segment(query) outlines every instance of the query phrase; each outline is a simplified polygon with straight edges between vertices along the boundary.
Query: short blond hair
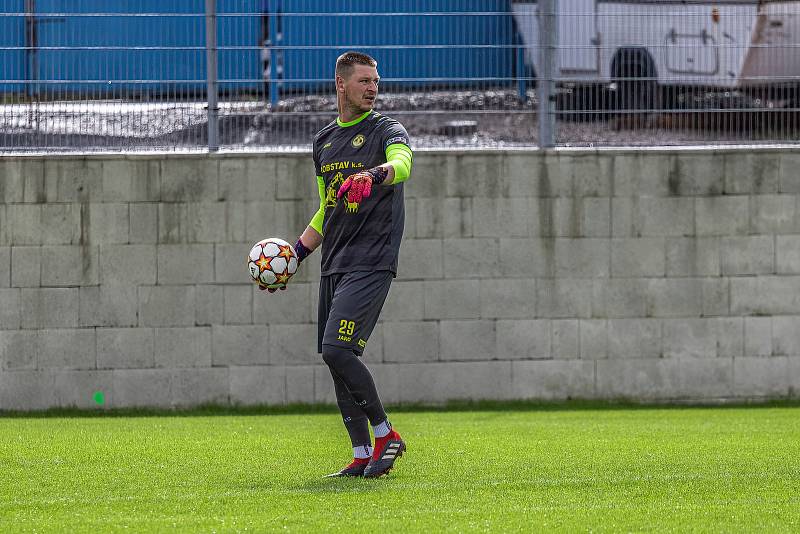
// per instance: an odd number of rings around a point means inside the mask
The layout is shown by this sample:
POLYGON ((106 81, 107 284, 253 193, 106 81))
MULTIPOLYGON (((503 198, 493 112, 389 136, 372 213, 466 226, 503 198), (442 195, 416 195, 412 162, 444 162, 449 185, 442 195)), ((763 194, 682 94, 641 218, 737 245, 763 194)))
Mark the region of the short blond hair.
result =
POLYGON ((369 55, 354 51, 349 51, 340 55, 337 59, 335 69, 335 75, 344 78, 348 78, 352 72, 355 65, 364 65, 372 67, 377 67, 377 61, 369 55))

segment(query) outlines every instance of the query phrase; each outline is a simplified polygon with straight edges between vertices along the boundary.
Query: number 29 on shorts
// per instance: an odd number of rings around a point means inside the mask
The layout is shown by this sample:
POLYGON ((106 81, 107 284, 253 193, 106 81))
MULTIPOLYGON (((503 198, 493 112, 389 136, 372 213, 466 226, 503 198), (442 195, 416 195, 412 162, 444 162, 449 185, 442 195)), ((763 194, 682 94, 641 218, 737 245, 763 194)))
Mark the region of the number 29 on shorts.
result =
POLYGON ((355 325, 354 321, 349 321, 342 319, 344 320, 340 320, 340 327, 338 333, 343 335, 352 336, 354 331, 355 325))

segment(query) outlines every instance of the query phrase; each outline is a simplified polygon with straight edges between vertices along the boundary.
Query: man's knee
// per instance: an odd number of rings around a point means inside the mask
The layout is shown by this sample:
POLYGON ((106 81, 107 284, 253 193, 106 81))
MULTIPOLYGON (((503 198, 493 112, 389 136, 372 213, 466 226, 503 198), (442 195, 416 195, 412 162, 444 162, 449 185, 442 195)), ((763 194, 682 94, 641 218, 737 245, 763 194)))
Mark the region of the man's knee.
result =
POLYGON ((322 357, 326 364, 332 369, 340 369, 348 363, 353 358, 357 358, 356 354, 350 349, 333 345, 323 344, 322 349, 322 357))

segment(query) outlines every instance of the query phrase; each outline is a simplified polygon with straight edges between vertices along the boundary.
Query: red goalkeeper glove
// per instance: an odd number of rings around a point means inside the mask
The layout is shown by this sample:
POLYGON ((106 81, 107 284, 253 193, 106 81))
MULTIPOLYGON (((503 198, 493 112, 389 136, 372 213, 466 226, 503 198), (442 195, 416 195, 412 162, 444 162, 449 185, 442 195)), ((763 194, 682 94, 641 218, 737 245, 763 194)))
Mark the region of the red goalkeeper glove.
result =
POLYGON ((382 167, 375 167, 375 168, 360 172, 349 176, 341 185, 337 193, 337 199, 341 199, 346 193, 348 202, 358 204, 365 198, 371 196, 372 185, 383 183, 389 171, 382 167))

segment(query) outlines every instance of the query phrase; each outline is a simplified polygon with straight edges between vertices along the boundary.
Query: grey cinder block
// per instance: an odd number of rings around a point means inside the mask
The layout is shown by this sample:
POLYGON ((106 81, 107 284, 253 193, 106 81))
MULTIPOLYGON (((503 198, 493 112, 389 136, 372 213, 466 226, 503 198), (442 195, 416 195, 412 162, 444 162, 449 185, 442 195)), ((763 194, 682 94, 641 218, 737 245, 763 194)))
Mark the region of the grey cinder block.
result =
MULTIPOLYGON (((422 320, 425 315, 424 297, 425 291, 425 287, 423 281, 394 281, 391 286, 390 290, 381 312, 380 319, 387 321, 404 321, 408 320, 415 321, 422 320)), ((313 289, 317 289, 312 285, 312 297, 316 301, 316 293, 313 289)), ((312 321, 317 319, 316 312, 312 316, 312 321)))
POLYGON ((253 318, 252 312, 253 308, 253 293, 252 284, 249 283, 245 285, 231 285, 223 286, 224 302, 224 320, 225 324, 253 324, 253 318))
POLYGON ((579 356, 579 346, 580 340, 579 327, 580 321, 572 319, 563 319, 559 320, 553 320, 551 324, 552 348, 552 359, 577 359, 579 356))
POLYGON ((191 286, 139 286, 138 291, 139 310, 138 317, 140 326, 190 326, 195 324, 195 287, 191 286))
POLYGON ((156 367, 172 368, 195 367, 212 367, 212 338, 211 327, 171 327, 154 329, 154 363, 156 367))
POLYGON ((498 359, 546 359, 551 357, 551 327, 550 320, 544 319, 533 320, 529 319, 519 320, 503 320, 496 321, 496 346, 495 353, 498 359))
POLYGON ((556 266, 556 276, 566 278, 600 278, 609 276, 610 254, 610 247, 607 239, 586 238, 584 239, 556 239, 555 244, 556 266))
POLYGON ((0 287, 9 287, 11 284, 11 247, 0 246, 0 287))
POLYGON ((269 365, 308 365, 321 362, 321 355, 317 355, 317 326, 313 324, 275 324, 269 326, 269 336, 266 335, 266 327, 257 327, 259 332, 264 331, 264 342, 269 344, 269 350, 264 350, 264 360, 269 356, 269 365))
POLYGON ((21 293, 21 328, 69 328, 78 326, 79 308, 79 288, 22 288, 21 293))
POLYGON ((89 225, 89 242, 96 244, 123 244, 129 242, 130 232, 130 215, 128 203, 93 203, 88 211, 89 225))
POLYGON ((489 360, 498 358, 494 352, 496 345, 496 333, 495 322, 486 320, 460 321, 449 320, 440 322, 440 360, 489 360))
POLYGON ((14 287, 39 287, 41 278, 41 252, 39 247, 35 246, 16 246, 11 248, 11 285, 14 287))
POLYGON ((797 228, 796 218, 797 210, 797 200, 795 195, 753 195, 750 200, 750 232, 756 234, 773 234, 794 232, 797 228))
POLYGON ((653 278, 648 280, 646 311, 647 317, 699 317, 702 312, 702 283, 700 279, 690 278, 664 279, 653 278))
POLYGON ((45 287, 72 286, 93 286, 99 284, 99 250, 97 246, 74 246, 64 245, 62 246, 44 246, 40 248, 41 285, 45 287))
POLYGON ((314 377, 315 367, 310 365, 304 365, 302 366, 288 366, 285 368, 286 376, 286 403, 305 403, 314 398, 314 377))
POLYGON ((253 283, 247 267, 248 261, 248 254, 255 243, 227 243, 214 245, 214 278, 217 283, 236 284, 253 283))
POLYGON ((438 360, 440 351, 439 342, 439 323, 432 321, 401 322, 385 323, 383 327, 383 362, 402 363, 434 361, 438 360))
POLYGON ((45 183, 52 182, 53 179, 57 181, 58 193, 58 202, 75 202, 102 201, 102 165, 99 160, 81 159, 49 159, 44 160, 45 183))
POLYGON ((662 355, 661 322, 657 319, 609 319, 608 324, 608 354, 610 359, 657 358, 662 355))
POLYGON ((214 366, 259 365, 267 365, 270 361, 271 351, 270 334, 269 329, 264 326, 220 326, 216 325, 212 327, 212 361, 214 366))
POLYGON ((63 407, 74 407, 83 409, 96 408, 108 408, 116 405, 113 393, 113 372, 109 370, 102 371, 96 370, 65 370, 54 373, 54 386, 55 405, 63 407), (103 405, 98 405, 95 399, 95 392, 103 392, 103 405))
POLYGON ((696 202, 697 236, 727 236, 746 235, 749 228, 749 223, 747 215, 749 211, 749 196, 717 196, 715 197, 697 197, 696 202))
POLYGON ((485 319, 500 318, 526 318, 535 316, 535 300, 536 294, 535 279, 513 279, 509 280, 495 279, 481 279, 480 284, 480 294, 481 318, 485 319))
MULTIPOLYGON (((791 235, 785 236, 776 236, 776 270, 778 274, 800 274, 800 236, 791 235)), ((764 236, 764 239, 771 239, 767 236, 764 236)))
POLYGON ((399 258, 398 279, 405 280, 437 279, 443 277, 443 241, 439 239, 410 239, 404 238, 401 245, 399 258))
POLYGON ((740 275, 769 274, 775 272, 775 261, 774 238, 770 236, 748 236, 744 237, 721 237, 721 266, 723 275, 740 275))
POLYGON ((735 277, 730 279, 731 289, 730 314, 735 315, 792 315, 800 312, 800 277, 794 276, 762 276, 758 277, 735 277))
POLYGON ((286 403, 286 368, 281 366, 234 366, 229 368, 229 392, 230 402, 235 405, 277 405, 286 403))
POLYGON ((0 330, 0 371, 11 370, 11 371, 22 370, 32 370, 38 368, 37 359, 37 346, 38 331, 32 330, 0 330))
POLYGON ((160 172, 161 180, 161 199, 168 202, 179 201, 187 202, 214 201, 218 198, 217 190, 218 174, 218 160, 199 157, 167 157, 162 159, 160 172))
POLYGON ((221 368, 215 367, 213 368, 185 368, 173 369, 170 374, 171 386, 171 401, 174 406, 195 406, 201 404, 229 404, 229 370, 226 366, 221 368))
POLYGON ((695 209, 694 198, 688 197, 669 197, 665 198, 659 197, 640 197, 634 208, 634 224, 641 236, 688 236, 695 235, 695 209))
POLYGON ((100 282, 104 285, 154 285, 157 281, 156 245, 103 245, 99 246, 100 282))
MULTIPOLYGON (((219 161, 219 199, 225 201, 269 201, 275 199, 276 167, 275 158, 258 156, 245 158, 224 158, 219 161)), ((306 178, 314 181, 313 175, 306 178)))
POLYGON ((608 322, 604 319, 593 319, 591 320, 581 320, 579 326, 579 333, 580 337, 579 344, 580 359, 590 360, 599 359, 604 359, 608 357, 608 322))
POLYGON ((41 410, 56 406, 56 395, 54 389, 54 372, 50 370, 24 370, 9 372, 0 372, 0 410, 41 410))
POLYGON ((554 278, 552 279, 537 279, 536 286, 537 295, 536 306, 537 318, 587 318, 591 316, 593 279, 578 279, 554 278))
POLYGON ((159 200, 160 194, 160 165, 158 159, 107 159, 102 161, 102 197, 104 202, 134 202, 159 200))
POLYGON ((654 277, 663 277, 665 273, 666 263, 665 242, 664 238, 633 238, 629 239, 611 239, 611 276, 617 278, 654 277))
POLYGON ((158 217, 159 205, 155 203, 131 203, 129 206, 129 242, 132 244, 153 244, 158 242, 159 232, 158 217))
POLYGON ((425 319, 439 319, 478 318, 480 314, 480 280, 474 280, 453 280, 427 281, 423 283, 425 319))
POLYGON ((96 369, 96 336, 95 329, 43 329, 38 332, 37 343, 38 366, 41 370, 47 368, 70 369, 96 369))
POLYGON ((670 399, 710 399, 727 398, 735 391, 733 383, 733 360, 729 358, 702 359, 681 360, 671 359, 649 359, 625 361, 612 359, 596 361, 596 395, 601 398, 670 399))
POLYGON ((151 368, 154 366, 154 333, 152 328, 98 328, 96 332, 97 338, 97 369, 151 368))
MULTIPOLYGON (((762 342, 762 354, 754 354, 755 356, 762 355, 783 355, 796 357, 800 355, 800 317, 792 316, 778 316, 772 318, 771 331, 771 341, 772 351, 768 353, 764 354, 763 347, 768 346, 766 342, 762 342)), ((770 333, 769 325, 764 325, 762 322, 761 326, 766 331, 762 333, 762 338, 770 333)), ((755 326, 752 321, 758 318, 747 318, 751 320, 750 325, 755 326)), ((769 321, 769 318, 759 318, 763 321, 769 321)))
POLYGON ((106 326, 127 327, 136 326, 138 321, 138 308, 137 287, 130 285, 117 285, 113 286, 85 287, 79 288, 79 321, 81 326, 106 326))
POLYGON ((786 356, 773 356, 768 358, 737 358, 733 360, 733 387, 738 396, 745 397, 785 397, 792 391, 796 391, 798 384, 797 372, 800 367, 796 364, 797 358, 786 356))
POLYGON ((719 276, 721 272, 720 238, 712 237, 672 237, 666 239, 666 276, 671 277, 702 276, 719 276))
POLYGON ((591 306, 591 316, 597 318, 610 318, 641 317, 645 314, 648 284, 648 278, 631 278, 629 279, 597 279, 592 281, 591 306))
POLYGON ((669 319, 663 321, 663 351, 664 357, 673 358, 712 358, 717 356, 717 333, 715 320, 699 319, 669 319))
MULTIPOLYGON (((225 323, 225 303, 223 286, 217 285, 202 285, 196 286, 195 303, 195 324, 199 326, 205 326, 225 323)), ((252 307, 249 313, 252 315, 252 307)))
MULTIPOLYGON (((749 357, 765 357, 773 354, 773 348, 772 344, 773 334, 773 318, 769 317, 744 317, 744 356, 749 357)), ((792 331, 792 338, 795 332, 792 331)), ((790 328, 794 328, 793 324, 790 328)))
POLYGON ((0 288, 0 330, 14 330, 19 328, 21 323, 20 310, 20 290, 16 288, 0 288))
POLYGON ((172 379, 172 371, 167 369, 114 369, 112 373, 112 388, 115 407, 169 407, 172 403, 171 389, 172 379))
POLYGON ((562 399, 590 397, 594 396, 594 362, 579 360, 534 360, 530 361, 511 361, 512 393, 515 398, 562 399))
POLYGON ((726 154, 724 163, 725 193, 730 194, 741 194, 758 193, 765 194, 779 192, 781 161, 779 157, 766 157, 762 155, 741 152, 737 153, 726 154))
POLYGON ((310 317, 310 307, 303 305, 312 299, 316 301, 317 284, 305 283, 290 283, 286 290, 277 291, 273 293, 260 290, 253 283, 253 323, 257 325, 270 324, 298 324, 316 321, 316 316, 310 317))
POLYGON ((186 245, 157 245, 157 281, 158 285, 181 284, 201 284, 214 282, 214 245, 184 244, 186 245))

